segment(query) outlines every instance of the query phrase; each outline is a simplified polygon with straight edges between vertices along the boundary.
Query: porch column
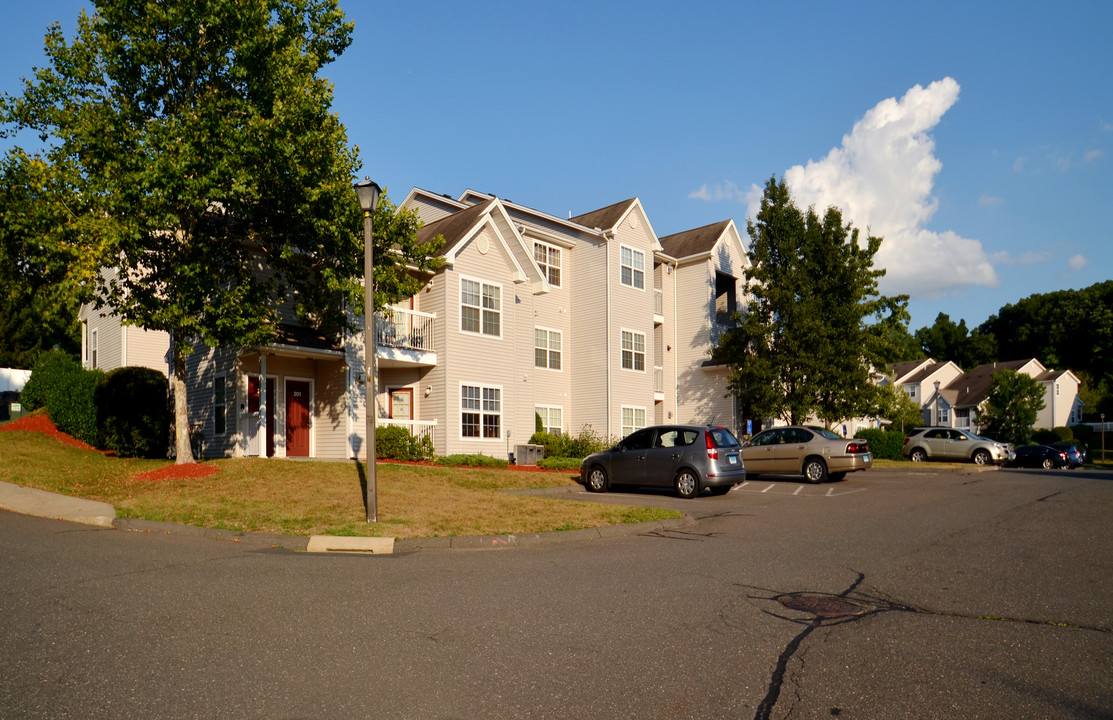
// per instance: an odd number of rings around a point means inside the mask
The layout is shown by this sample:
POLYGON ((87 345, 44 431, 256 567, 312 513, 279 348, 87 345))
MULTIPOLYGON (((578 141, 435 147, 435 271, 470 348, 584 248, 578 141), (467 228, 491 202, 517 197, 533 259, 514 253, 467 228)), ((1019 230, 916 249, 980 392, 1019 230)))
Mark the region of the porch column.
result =
POLYGON ((260 352, 260 384, 259 421, 257 431, 257 440, 259 441, 260 457, 267 457, 267 406, 268 402, 267 391, 267 357, 264 352, 260 352))

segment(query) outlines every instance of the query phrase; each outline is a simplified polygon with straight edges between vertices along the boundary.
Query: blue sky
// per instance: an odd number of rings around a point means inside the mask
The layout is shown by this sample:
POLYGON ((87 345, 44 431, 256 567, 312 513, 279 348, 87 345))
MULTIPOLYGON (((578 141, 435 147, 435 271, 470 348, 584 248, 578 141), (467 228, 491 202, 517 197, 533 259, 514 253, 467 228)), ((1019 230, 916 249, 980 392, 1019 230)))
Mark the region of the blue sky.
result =
MULTIPOLYGON (((786 177, 800 205, 839 205, 846 219, 885 238, 877 263, 888 269, 882 292, 911 294, 912 331, 944 312, 974 328, 1004 305, 1035 293, 1082 287, 1113 278, 1113 236, 1108 217, 1113 193, 1113 3, 1101 2, 717 2, 381 2, 340 0, 355 27, 354 44, 325 73, 335 84, 335 106, 363 160, 363 171, 400 201, 413 186, 456 196, 470 187, 566 218, 638 195, 659 237, 732 217, 742 229, 764 182, 773 175, 786 177)), ((42 62, 42 36, 53 19, 72 32, 82 0, 43 0, 7 8, 0 32, 0 91, 17 92, 20 77, 42 62)))

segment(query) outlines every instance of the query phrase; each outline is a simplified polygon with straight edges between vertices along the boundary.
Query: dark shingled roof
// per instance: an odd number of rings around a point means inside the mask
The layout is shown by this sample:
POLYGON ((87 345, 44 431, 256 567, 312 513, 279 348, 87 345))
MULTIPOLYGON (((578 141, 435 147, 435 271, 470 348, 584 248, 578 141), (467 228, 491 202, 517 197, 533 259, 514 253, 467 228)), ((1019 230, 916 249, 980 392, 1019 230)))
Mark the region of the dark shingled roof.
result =
POLYGON ((701 227, 660 238, 660 242, 665 253, 673 258, 680 259, 695 255, 711 252, 715 244, 729 225, 730 221, 726 220, 701 227))
MULTIPOLYGON (((910 372, 926 360, 915 360, 913 361, 908 361, 891 364, 889 367, 891 373, 894 378, 898 378, 902 377, 910 372)), ((934 367, 935 363, 934 362, 928 367, 934 367)))
POLYGON ((445 217, 424 226, 418 231, 417 240, 421 245, 429 242, 438 235, 443 235, 446 242, 440 253, 443 257, 447 253, 493 204, 495 200, 493 198, 445 217))
POLYGON ((615 226, 636 200, 636 198, 631 198, 591 212, 571 218, 570 221, 589 228, 609 229, 615 226))
POLYGON ((947 385, 945 396, 955 407, 974 406, 981 402, 986 396, 994 375, 1005 370, 1018 370, 1031 360, 1012 361, 992 363, 978 366, 972 370, 961 375, 947 385))

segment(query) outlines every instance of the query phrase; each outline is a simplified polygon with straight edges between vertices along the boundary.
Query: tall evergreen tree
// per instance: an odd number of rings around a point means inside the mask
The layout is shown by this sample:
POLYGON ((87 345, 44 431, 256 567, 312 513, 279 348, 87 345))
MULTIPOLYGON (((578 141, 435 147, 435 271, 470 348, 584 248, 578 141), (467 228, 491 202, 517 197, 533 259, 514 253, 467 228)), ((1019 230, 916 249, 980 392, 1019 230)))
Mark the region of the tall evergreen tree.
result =
POLYGON ((795 424, 814 414, 829 424, 877 408, 877 389, 871 381, 871 372, 901 357, 894 329, 907 323, 907 296, 885 297, 877 295, 877 281, 885 272, 872 266, 882 240, 871 236, 861 242, 858 230, 844 221, 838 208, 828 208, 821 219, 812 209, 802 213, 795 205, 785 182, 774 177, 767 182, 757 219, 748 224, 751 267, 745 272, 752 297, 736 328, 723 335, 714 358, 731 366, 730 390, 759 418, 778 417, 795 424))
POLYGON ((1045 407, 1044 390, 1041 384, 1032 377, 1013 370, 1004 370, 993 376, 987 395, 986 404, 979 417, 985 434, 1000 441, 1023 445, 1029 441, 1040 410, 1045 407))

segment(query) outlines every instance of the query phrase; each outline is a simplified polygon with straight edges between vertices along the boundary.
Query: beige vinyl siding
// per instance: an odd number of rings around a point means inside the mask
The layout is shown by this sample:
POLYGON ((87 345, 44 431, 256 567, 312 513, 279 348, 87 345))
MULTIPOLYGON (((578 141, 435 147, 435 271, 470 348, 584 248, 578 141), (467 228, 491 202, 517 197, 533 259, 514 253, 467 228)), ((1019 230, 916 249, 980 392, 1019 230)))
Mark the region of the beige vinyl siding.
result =
MULTIPOLYGON (((566 422, 574 434, 586 425, 599 435, 612 435, 607 411, 608 393, 608 284, 611 265, 608 261, 609 243, 600 239, 587 239, 577 244, 570 257, 570 279, 564 284, 576 304, 570 306, 569 318, 570 332, 566 350, 568 372, 573 380, 570 392, 571 404, 565 406, 566 422)), ((617 273, 617 259, 613 266, 617 273)))
POLYGON ((314 456, 320 458, 344 459, 348 457, 348 440, 346 370, 344 364, 338 361, 311 361, 316 367, 315 379, 313 383, 312 414, 311 422, 314 430, 314 456))
MULTIPOLYGON (((433 431, 434 445, 438 454, 446 454, 448 431, 450 420, 446 370, 455 360, 448 346, 448 334, 456 332, 457 323, 459 284, 449 277, 451 271, 443 271, 428 282, 417 298, 417 304, 423 311, 436 313, 438 319, 434 324, 434 345, 437 355, 437 365, 426 372, 422 379, 423 384, 431 390, 427 398, 422 390, 420 402, 416 402, 415 417, 422 420, 438 422, 433 431)), ((459 399, 453 396, 454 407, 458 407, 459 399)))
POLYGON ((652 369, 656 362, 653 350, 655 300, 653 290, 653 263, 654 239, 648 230, 648 223, 638 205, 616 229, 614 240, 610 241, 609 254, 611 271, 609 280, 611 288, 610 309, 611 384, 608 434, 617 435, 621 432, 621 410, 622 406, 646 408, 647 422, 653 421, 654 398, 652 369), (622 330, 636 332, 646 338, 646 370, 642 372, 622 369, 621 364, 622 330), (644 259, 644 287, 640 289, 621 284, 621 247, 627 247, 641 253, 644 259), (631 217, 637 218, 637 228, 632 226, 631 217))
POLYGON ((703 365, 708 358, 711 345, 711 321, 714 311, 714 278, 709 260, 703 260, 682 265, 677 270, 676 291, 678 298, 676 313, 677 341, 677 420, 682 423, 702 424, 711 411, 710 404, 714 400, 703 365))
POLYGON ((525 284, 518 286, 511 280, 515 271, 510 255, 490 225, 482 227, 458 254, 454 268, 443 273, 446 297, 445 323, 446 331, 444 393, 445 405, 444 426, 446 454, 465 453, 505 457, 507 452, 506 429, 512 429, 515 405, 522 381, 516 365, 519 357, 518 346, 524 341, 520 334, 521 324, 516 316, 519 311, 514 301, 516 292, 526 292, 525 284), (500 439, 463 438, 461 427, 461 383, 489 387, 499 387, 502 416, 500 439), (461 331, 460 293, 461 277, 500 287, 499 323, 500 337, 461 331), (479 252, 485 244, 486 252, 479 252))
POLYGON ((168 376, 170 371, 169 362, 169 334, 164 331, 154 331, 132 326, 121 326, 121 359, 125 366, 152 368, 168 376))
POLYGON ((526 326, 521 331, 528 336, 528 353, 523 353, 522 368, 528 368, 532 378, 529 385, 532 390, 532 399, 528 407, 524 407, 526 398, 522 398, 523 408, 527 415, 522 422, 527 424, 530 435, 534 427, 534 408, 538 405, 562 407, 562 432, 577 434, 581 427, 571 425, 569 414, 572 403, 573 382, 572 357, 573 336, 572 332, 573 298, 570 284, 576 270, 571 267, 572 256, 581 249, 561 247, 561 286, 551 288, 547 294, 531 295, 523 292, 523 312, 518 315, 526 326), (561 370, 535 367, 534 348, 534 333, 537 328, 561 332, 561 370))

